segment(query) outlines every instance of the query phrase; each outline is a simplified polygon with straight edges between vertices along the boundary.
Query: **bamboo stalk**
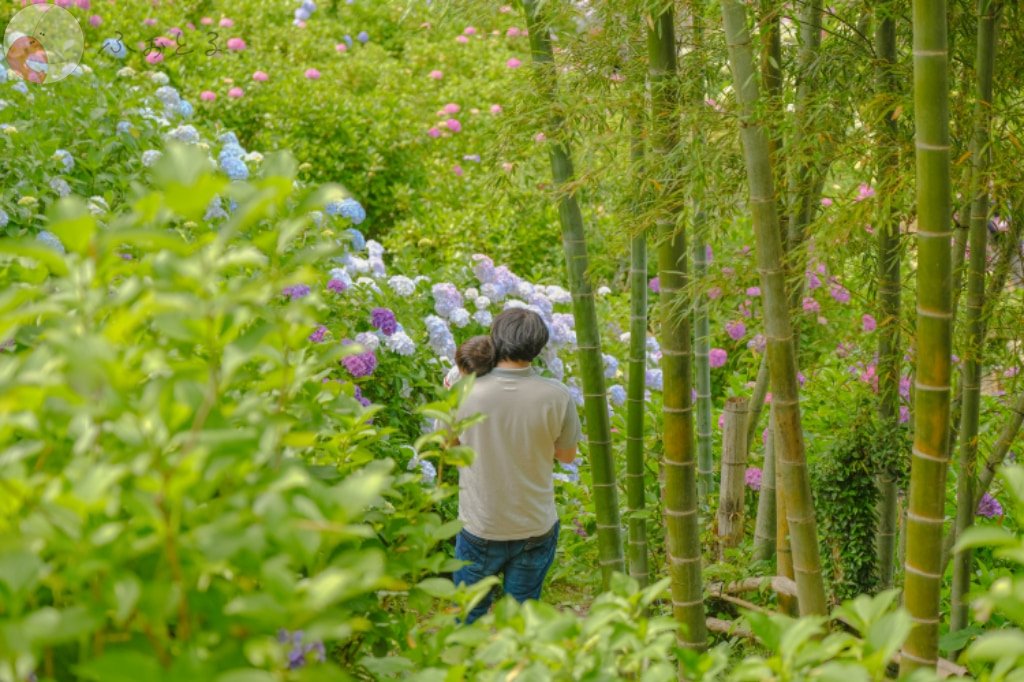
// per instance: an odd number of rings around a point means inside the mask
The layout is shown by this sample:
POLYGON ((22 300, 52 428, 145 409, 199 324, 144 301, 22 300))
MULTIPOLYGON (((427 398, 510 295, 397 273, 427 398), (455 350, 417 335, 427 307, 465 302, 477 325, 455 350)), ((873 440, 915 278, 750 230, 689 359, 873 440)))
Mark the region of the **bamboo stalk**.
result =
POLYGON ((746 439, 746 418, 747 402, 744 398, 734 397, 727 400, 725 407, 725 419, 721 465, 720 501, 718 511, 718 529, 720 558, 724 559, 726 549, 738 546, 744 535, 744 512, 745 508, 744 491, 747 454, 746 439))
POLYGON ((774 555, 776 547, 776 485, 775 446, 773 437, 769 437, 766 442, 761 487, 758 497, 758 505, 755 523, 753 557, 754 561, 767 561, 774 555))
MULTIPOLYGON (((663 403, 665 484, 663 489, 666 539, 674 617, 681 623, 680 643, 684 648, 703 650, 707 642, 701 580, 702 561, 697 513, 696 457, 693 428, 693 406, 691 400, 691 335, 686 297, 688 281, 685 233, 675 227, 680 202, 676 169, 662 167, 663 175, 658 184, 657 236, 660 243, 658 257, 661 291, 659 311, 664 384, 663 403)), ((667 6, 658 14, 651 16, 648 31, 649 74, 652 104, 652 157, 661 160, 668 159, 679 143, 676 47, 672 6, 667 6)))
MULTIPOLYGON (((900 332, 901 281, 900 277, 901 255, 898 219, 889 201, 881 201, 876 223, 878 252, 878 354, 879 382, 878 414, 883 427, 895 432, 899 427, 899 385, 901 373, 900 332)), ((883 196, 889 196, 889 190, 899 182, 899 170, 897 128, 894 115, 899 87, 896 74, 896 35, 892 1, 878 5, 875 44, 878 63, 875 76, 878 94, 887 98, 887 105, 883 108, 878 126, 877 173, 883 196)), ((896 545, 897 505, 896 475, 892 470, 884 469, 875 473, 879 491, 879 521, 876 541, 880 587, 886 589, 892 586, 896 545)))
POLYGON ((695 361, 697 392, 697 432, 698 484, 700 497, 705 500, 709 500, 715 489, 714 473, 711 389, 709 356, 710 340, 708 306, 707 298, 700 285, 706 275, 707 267, 706 251, 707 247, 704 237, 706 233, 706 216, 702 211, 698 211, 695 216, 694 260, 696 285, 695 318, 695 361))
MULTIPOLYGON (((773 442, 773 448, 776 454, 775 480, 776 530, 776 571, 777 575, 793 580, 795 585, 792 549, 783 487, 784 483, 781 469, 778 464, 778 455, 780 444, 774 417, 774 410, 770 410, 768 439, 773 442)), ((798 609, 798 604, 795 598, 780 593, 778 601, 781 612, 796 616, 798 609)))
POLYGON ((748 410, 747 443, 748 448, 756 441, 757 431, 760 421, 760 417, 768 391, 769 383, 768 356, 766 352, 762 357, 750 399, 748 410))
MULTIPOLYGON (((970 189, 973 200, 971 206, 966 313, 967 336, 962 367, 963 402, 961 406, 959 468, 957 491, 956 533, 961 534, 972 524, 976 505, 974 494, 980 405, 981 362, 984 342, 985 277, 989 213, 987 179, 989 153, 987 149, 991 119, 991 107, 996 41, 996 27, 1001 4, 998 0, 978 0, 977 58, 976 96, 973 134, 970 145, 972 164, 970 189)), ((966 627, 968 620, 968 598, 972 552, 966 548, 954 556, 950 630, 954 632, 966 627)))
MULTIPOLYGON (((588 258, 582 214, 576 196, 573 166, 568 146, 563 140, 565 122, 558 113, 550 115, 549 124, 553 139, 548 144, 554 182, 560 192, 559 213, 577 331, 578 356, 584 395, 589 457, 592 470, 600 569, 605 588, 609 585, 612 573, 625 571, 620 521, 601 348, 593 290, 588 275, 588 258)), ((554 105, 558 103, 557 80, 550 34, 539 12, 540 2, 536 0, 523 0, 529 34, 535 82, 539 92, 554 105)))
POLYGON ((801 268, 795 267, 796 247, 803 242, 805 230, 813 215, 813 206, 815 182, 812 176, 815 168, 810 141, 813 137, 812 100, 817 88, 817 79, 822 23, 822 0, 808 0, 803 3, 800 15, 800 48, 798 54, 796 97, 794 108, 795 132, 786 157, 796 166, 790 178, 790 208, 785 242, 788 254, 795 261, 790 270, 801 272, 801 268))
MULTIPOLYGON (((629 574, 643 587, 649 583, 647 524, 643 514, 645 505, 644 468, 644 434, 647 313, 647 243, 645 231, 641 231, 631 238, 630 280, 631 286, 630 344, 628 368, 626 444, 626 469, 627 509, 629 514, 627 551, 629 574)), ((639 114, 634 119, 634 129, 631 142, 631 160, 637 172, 644 155, 644 147, 639 114)))
POLYGON ((776 450, 783 481, 782 487, 793 555, 793 570, 800 593, 799 606, 801 615, 826 613, 826 604, 813 506, 805 459, 796 376, 797 370, 788 297, 786 293, 781 236, 766 136, 756 116, 759 98, 758 80, 754 75, 753 56, 744 4, 736 0, 721 0, 723 19, 737 100, 740 105, 740 125, 757 247, 758 263, 764 299, 768 362, 773 398, 772 406, 781 447, 776 450))
POLYGON ((905 675, 920 667, 934 667, 937 662, 942 532, 949 453, 952 295, 951 290, 951 204, 949 135, 947 21, 945 0, 913 0, 914 95, 918 223, 917 316, 917 350, 914 431, 908 511, 904 601, 914 625, 903 647, 900 673, 905 675))

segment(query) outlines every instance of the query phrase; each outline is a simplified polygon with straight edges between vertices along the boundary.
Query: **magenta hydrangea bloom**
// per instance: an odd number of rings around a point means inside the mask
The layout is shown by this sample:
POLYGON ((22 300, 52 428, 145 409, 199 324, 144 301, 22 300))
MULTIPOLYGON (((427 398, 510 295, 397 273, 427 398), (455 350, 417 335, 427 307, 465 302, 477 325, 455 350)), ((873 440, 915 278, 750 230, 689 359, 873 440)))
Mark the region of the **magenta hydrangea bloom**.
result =
POLYGON ((652 292, 656 293, 660 293, 660 277, 656 277, 651 278, 649 282, 649 287, 652 292))
POLYGON ((994 518, 1002 516, 1004 512, 1000 503, 993 497, 989 493, 985 493, 979 501, 976 511, 976 515, 988 518, 994 518))
POLYGON ((294 300, 307 296, 310 292, 310 286, 303 284, 299 284, 283 288, 282 293, 294 300))
POLYGON ((746 486, 755 491, 760 491, 762 483, 763 473, 762 469, 758 467, 749 467, 745 470, 745 474, 744 478, 746 486))
POLYGON ((755 286, 754 287, 750 287, 746 289, 746 296, 757 297, 761 295, 761 291, 759 287, 755 286))
POLYGON ((728 322, 725 327, 728 335, 732 340, 737 341, 743 338, 746 333, 746 325, 741 321, 728 322))
MULTIPOLYGON (((345 356, 341 361, 342 364, 354 378, 359 378, 371 375, 377 367, 377 359, 375 353, 368 349, 361 353, 345 356)), ((349 345, 353 342, 347 339, 343 345, 349 345)))
POLYGON ((397 322, 395 314, 390 309, 377 307, 373 309, 371 313, 371 322, 374 327, 378 329, 386 336, 390 336, 397 331, 397 322))
POLYGON ((876 329, 877 325, 875 318, 869 314, 864 314, 862 317, 862 327, 864 332, 872 332, 876 329))
POLYGON ((728 356, 726 350, 719 348, 712 348, 709 352, 709 364, 711 368, 718 368, 723 366, 726 362, 728 356))
POLYGON ((812 297, 805 297, 802 302, 802 306, 804 311, 810 313, 816 313, 820 311, 820 305, 817 300, 812 297))
POLYGON ((830 295, 837 301, 844 304, 849 302, 851 298, 849 291, 844 287, 838 284, 833 284, 830 290, 830 295))

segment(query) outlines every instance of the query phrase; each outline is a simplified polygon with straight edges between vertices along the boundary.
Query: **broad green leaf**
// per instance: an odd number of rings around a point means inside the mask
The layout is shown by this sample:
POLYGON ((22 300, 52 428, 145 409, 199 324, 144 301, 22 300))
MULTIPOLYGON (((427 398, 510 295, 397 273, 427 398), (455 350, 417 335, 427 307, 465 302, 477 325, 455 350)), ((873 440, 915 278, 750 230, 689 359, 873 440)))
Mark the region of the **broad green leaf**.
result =
POLYGON ((959 551, 964 549, 990 546, 997 547, 1014 544, 1019 541, 1012 533, 999 526, 976 526, 969 527, 958 539, 954 551, 959 551))
POLYGON ((455 591, 455 587, 450 580, 442 578, 428 578, 417 583, 415 587, 433 597, 440 598, 446 598, 451 596, 455 591))
POLYGON ((84 252, 91 240, 96 229, 96 221, 84 201, 77 197, 72 196, 61 198, 50 213, 47 229, 57 236, 69 251, 80 253, 84 252))
POLYGON ((76 667, 76 672, 80 678, 97 682, 139 682, 146 681, 158 682, 164 678, 162 667, 154 655, 132 650, 108 650, 98 658, 89 661, 76 667))

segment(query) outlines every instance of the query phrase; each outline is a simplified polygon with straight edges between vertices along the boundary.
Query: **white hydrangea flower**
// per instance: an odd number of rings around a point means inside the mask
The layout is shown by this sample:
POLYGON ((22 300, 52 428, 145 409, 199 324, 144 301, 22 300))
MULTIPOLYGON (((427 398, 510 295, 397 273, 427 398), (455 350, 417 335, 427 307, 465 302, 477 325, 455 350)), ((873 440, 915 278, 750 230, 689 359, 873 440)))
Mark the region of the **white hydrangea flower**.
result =
POLYGON ((361 332, 355 335, 355 341, 370 350, 374 351, 378 350, 380 343, 380 339, 375 333, 367 332, 361 332))
POLYGON ((355 273, 359 274, 370 273, 370 264, 368 260, 353 255, 348 262, 348 267, 355 273))
POLYGON ((559 286, 552 285, 547 287, 546 290, 547 297, 554 303, 563 305, 572 303, 572 297, 570 292, 559 286))
POLYGON ((450 321, 457 327, 462 328, 466 326, 470 323, 471 318, 470 314, 466 308, 460 307, 452 311, 449 316, 450 321))
POLYGON ((386 267, 382 259, 378 257, 373 257, 371 256, 368 261, 372 275, 376 277, 386 277, 386 267))
POLYGON ((152 72, 147 72, 148 76, 151 80, 159 85, 167 85, 169 82, 169 77, 165 73, 158 71, 150 71, 152 72))
POLYGON ((361 277, 355 280, 355 285, 359 287, 369 288, 370 289, 377 293, 380 293, 380 290, 377 284, 372 278, 366 277, 361 277))
POLYGON ((464 292, 464 298, 467 300, 473 300, 480 296, 478 289, 474 287, 469 287, 464 292))
POLYGON ((59 197, 68 197, 71 193, 71 189, 68 183, 62 178, 53 178, 48 185, 57 193, 59 197))
POLYGON ((629 343, 629 342, 631 338, 631 333, 629 332, 625 332, 621 334, 620 334, 619 338, 620 342, 625 343, 629 343))
POLYGON ((597 289, 597 296, 605 296, 611 293, 611 289, 606 286, 602 286, 597 289))
POLYGON ((481 310, 477 310, 473 315, 473 320, 485 327, 489 327, 493 321, 493 314, 488 310, 483 309, 481 310))
POLYGON ((353 286, 353 281, 351 276, 345 268, 333 268, 329 273, 329 279, 336 279, 343 282, 348 287, 353 286))
POLYGON ((383 246, 375 240, 371 239, 366 241, 366 247, 369 257, 374 258, 381 258, 385 251, 383 246))
POLYGON ((478 296, 473 299, 474 303, 478 310, 486 310, 491 304, 491 300, 484 296, 478 296))
POLYGON ((387 349, 399 355, 408 356, 414 354, 416 346, 414 341, 403 331, 397 331, 390 336, 384 338, 384 343, 387 349))
POLYGON ((407 297, 413 295, 417 284, 411 279, 407 277, 399 275, 391 277, 388 281, 389 286, 398 296, 407 297))
POLYGON ((162 156, 162 152, 157 150, 146 150, 142 155, 142 164, 146 167, 151 167, 160 160, 162 156))

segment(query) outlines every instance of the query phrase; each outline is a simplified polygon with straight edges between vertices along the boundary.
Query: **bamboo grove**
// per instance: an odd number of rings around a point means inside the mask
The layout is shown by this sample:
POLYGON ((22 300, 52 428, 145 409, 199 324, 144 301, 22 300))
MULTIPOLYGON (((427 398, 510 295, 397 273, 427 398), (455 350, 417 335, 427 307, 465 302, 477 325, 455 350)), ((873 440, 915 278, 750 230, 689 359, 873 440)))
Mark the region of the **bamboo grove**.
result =
POLYGON ((914 624, 900 657, 903 672, 940 662, 939 631, 968 628, 973 555, 956 547, 1000 466, 1019 442, 1024 396, 1012 382, 996 408, 981 400, 995 355, 1019 348, 1019 251, 1024 184, 1013 159, 1022 151, 1020 57, 1009 48, 1024 36, 1024 17, 1017 5, 998 1, 799 3, 692 0, 577 3, 522 0, 532 48, 535 91, 529 95, 530 122, 546 132, 561 230, 577 319, 600 566, 607 582, 615 570, 646 584, 668 576, 682 647, 702 650, 720 624, 710 616, 724 585, 704 576, 709 565, 720 576, 748 544, 750 566, 731 566, 733 577, 768 576, 781 586, 774 607, 803 615, 825 615, 836 600, 830 586, 835 582, 809 458, 821 459, 807 432, 821 429, 823 405, 802 401, 804 374, 822 354, 809 342, 821 322, 805 302, 816 263, 832 255, 866 283, 854 295, 872 315, 873 392, 861 420, 874 428, 869 469, 859 473, 877 492, 870 510, 871 592, 896 587, 914 624), (584 218, 600 208, 588 205, 589 191, 597 185, 618 190, 619 270, 631 298, 625 451, 611 447, 595 298, 588 276, 588 239, 595 239, 584 218), (750 359, 748 376, 725 387, 713 385, 709 323, 718 296, 707 281, 714 245, 726 232, 746 234, 755 258, 763 323, 763 354, 750 359), (644 396, 648 332, 659 340, 664 400, 655 407, 644 396), (745 522, 736 476, 755 450, 762 463, 759 490, 745 522), (842 177, 862 178, 858 197, 839 221, 825 215, 842 177), (713 427, 712 395, 726 407, 727 437, 713 427), (629 168, 628 178, 609 177, 612 166, 629 168))

